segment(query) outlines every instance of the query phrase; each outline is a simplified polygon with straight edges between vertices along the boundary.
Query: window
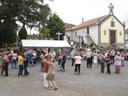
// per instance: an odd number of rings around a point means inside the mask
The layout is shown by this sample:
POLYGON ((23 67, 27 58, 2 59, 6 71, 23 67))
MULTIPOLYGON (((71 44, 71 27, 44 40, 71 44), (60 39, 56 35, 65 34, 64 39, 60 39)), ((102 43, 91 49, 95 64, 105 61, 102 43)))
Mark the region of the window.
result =
POLYGON ((113 21, 111 21, 111 27, 115 27, 115 22, 113 21))
POLYGON ((75 32, 75 37, 77 37, 77 32, 75 32))
POLYGON ((120 30, 119 35, 122 36, 122 32, 120 30))
POLYGON ((83 35, 81 38, 83 42, 83 35))
POLYGON ((87 34, 89 34, 89 27, 87 27, 87 34))
POLYGON ((68 36, 68 41, 70 41, 70 36, 68 36))
POLYGON ((106 35, 106 30, 104 30, 104 35, 106 35))

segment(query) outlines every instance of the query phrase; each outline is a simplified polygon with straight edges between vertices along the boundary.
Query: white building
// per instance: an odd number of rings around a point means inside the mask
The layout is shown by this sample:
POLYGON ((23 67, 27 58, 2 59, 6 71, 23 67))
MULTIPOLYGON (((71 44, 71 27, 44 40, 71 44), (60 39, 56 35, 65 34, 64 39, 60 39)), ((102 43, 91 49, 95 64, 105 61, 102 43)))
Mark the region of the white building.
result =
POLYGON ((81 43, 83 40, 86 43, 96 42, 94 43, 100 47, 101 46, 108 47, 113 44, 116 44, 117 46, 124 45, 124 40, 125 42, 124 38, 125 34, 124 33, 125 28, 123 24, 116 18, 117 17, 113 15, 113 10, 111 9, 109 13, 109 15, 107 15, 96 18, 86 21, 82 22, 81 24, 71 28, 66 31, 66 36, 68 40, 69 41, 73 41, 81 43))
POLYGON ((128 27, 125 31, 125 40, 127 40, 128 42, 128 27))

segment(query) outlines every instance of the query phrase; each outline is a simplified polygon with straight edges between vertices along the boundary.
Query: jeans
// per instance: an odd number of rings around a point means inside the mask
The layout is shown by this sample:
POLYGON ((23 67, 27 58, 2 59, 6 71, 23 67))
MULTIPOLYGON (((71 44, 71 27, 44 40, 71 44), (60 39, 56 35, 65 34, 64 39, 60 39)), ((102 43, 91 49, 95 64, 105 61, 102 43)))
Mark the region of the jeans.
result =
POLYGON ((35 66, 36 63, 36 58, 33 58, 33 62, 35 66))
POLYGON ((9 63, 7 62, 3 63, 6 64, 4 66, 5 76, 8 76, 8 67, 9 63))
POLYGON ((16 68, 14 69, 18 68, 17 64, 17 60, 16 59, 12 59, 12 68, 16 68))
POLYGON ((101 73, 104 73, 105 65, 105 63, 101 63, 101 73))
POLYGON ((27 70, 27 65, 24 65, 24 74, 25 76, 29 75, 29 72, 27 70))
POLYGON ((92 61, 91 57, 89 58, 87 58, 87 68, 92 68, 92 61))
POLYGON ((61 65, 62 69, 65 70, 65 63, 67 62, 62 62, 61 65))
POLYGON ((107 73, 111 74, 110 67, 111 64, 106 64, 107 68, 107 73))
POLYGON ((44 66, 44 62, 41 62, 41 73, 43 70, 44 66))
POLYGON ((61 66, 61 59, 58 59, 58 66, 61 66))
POLYGON ((22 75, 20 76, 22 76, 23 70, 23 65, 19 65, 19 69, 18 76, 22 75))
POLYGON ((124 66, 124 60, 122 58, 121 62, 123 68, 124 66))
POLYGON ((33 67, 34 66, 33 59, 33 58, 29 59, 28 60, 28 65, 29 67, 31 63, 33 67))
POLYGON ((72 62, 72 66, 74 66, 75 61, 74 58, 71 58, 72 62))

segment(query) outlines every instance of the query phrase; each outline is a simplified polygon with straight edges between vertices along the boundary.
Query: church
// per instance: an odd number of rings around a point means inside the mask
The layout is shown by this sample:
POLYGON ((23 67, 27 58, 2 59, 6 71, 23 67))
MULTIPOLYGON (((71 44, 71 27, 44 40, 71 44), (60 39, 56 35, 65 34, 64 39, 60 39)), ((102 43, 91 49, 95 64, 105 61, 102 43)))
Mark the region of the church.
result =
POLYGON ((115 45, 119 47, 119 46, 124 45, 125 39, 124 40, 125 36, 124 30, 125 32, 125 27, 123 23, 117 19, 115 15, 113 13, 114 6, 110 3, 109 10, 109 14, 104 16, 98 17, 90 20, 84 21, 80 24, 69 28, 69 29, 66 30, 66 37, 69 42, 74 41, 72 42, 77 42, 81 43, 83 41, 87 44, 91 44, 92 42, 96 44, 98 47, 103 46, 105 48, 106 48, 114 44, 115 45))

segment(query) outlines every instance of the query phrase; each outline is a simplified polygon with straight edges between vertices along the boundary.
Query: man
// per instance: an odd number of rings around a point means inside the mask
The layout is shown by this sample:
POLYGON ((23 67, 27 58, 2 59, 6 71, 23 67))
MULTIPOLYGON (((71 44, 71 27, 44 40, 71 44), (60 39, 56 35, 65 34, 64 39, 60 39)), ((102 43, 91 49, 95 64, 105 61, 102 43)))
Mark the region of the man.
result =
POLYGON ((86 54, 87 62, 87 68, 92 68, 92 53, 90 49, 88 49, 86 54))
POLYGON ((62 59, 61 64, 62 62, 61 66, 63 70, 62 70, 64 73, 65 69, 66 57, 66 55, 63 51, 62 56, 63 54, 62 59))
POLYGON ((34 66, 33 57, 34 57, 32 53, 32 50, 30 50, 28 54, 28 65, 30 68, 30 63, 32 64, 32 68, 34 66))
POLYGON ((72 62, 72 66, 74 66, 74 62, 75 62, 74 58, 75 54, 73 49, 70 54, 72 62))

